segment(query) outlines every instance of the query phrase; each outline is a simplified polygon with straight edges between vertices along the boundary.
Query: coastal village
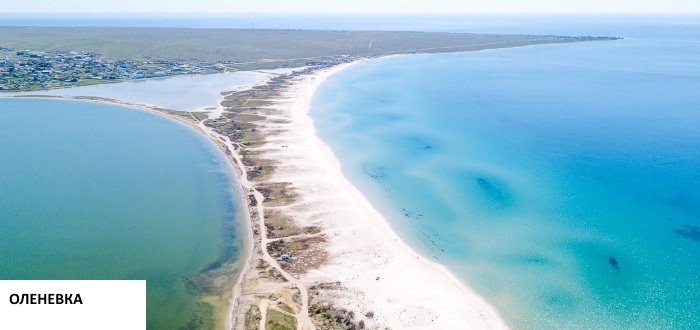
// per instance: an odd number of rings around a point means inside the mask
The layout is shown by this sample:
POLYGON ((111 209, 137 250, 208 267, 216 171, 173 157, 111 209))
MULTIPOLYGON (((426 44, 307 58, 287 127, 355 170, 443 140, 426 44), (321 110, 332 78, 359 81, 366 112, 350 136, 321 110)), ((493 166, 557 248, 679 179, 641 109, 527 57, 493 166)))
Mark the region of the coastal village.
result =
MULTIPOLYGON (((252 61, 245 54, 240 57, 222 57, 215 61, 194 56, 188 59, 159 57, 144 54, 128 59, 120 59, 95 52, 72 50, 46 50, 26 49, 28 46, 14 47, 0 44, 0 91, 25 91, 60 88, 107 83, 128 80, 164 77, 187 74, 205 74, 220 73, 238 70, 269 69, 285 67, 322 66, 339 64, 363 57, 374 57, 383 55, 415 52, 404 49, 373 53, 364 52, 327 54, 323 56, 305 56, 305 57, 257 60, 252 61)), ((526 44, 593 41, 602 40, 617 40, 613 37, 567 36, 537 36, 534 40, 516 41, 513 45, 510 41, 498 41, 509 46, 517 46, 517 41, 526 44)), ((422 49, 428 52, 446 52, 442 47, 422 49)), ((460 51, 461 47, 451 46, 448 51, 460 51)), ((501 36, 491 36, 496 39, 501 36)))
POLYGON ((205 63, 198 61, 149 59, 145 61, 119 60, 105 58, 95 53, 76 51, 53 51, 49 52, 26 50, 17 50, 0 46, 0 91, 20 91, 59 88, 94 84, 126 80, 163 77, 185 74, 205 74, 226 72, 230 69, 231 61, 210 63, 205 63))

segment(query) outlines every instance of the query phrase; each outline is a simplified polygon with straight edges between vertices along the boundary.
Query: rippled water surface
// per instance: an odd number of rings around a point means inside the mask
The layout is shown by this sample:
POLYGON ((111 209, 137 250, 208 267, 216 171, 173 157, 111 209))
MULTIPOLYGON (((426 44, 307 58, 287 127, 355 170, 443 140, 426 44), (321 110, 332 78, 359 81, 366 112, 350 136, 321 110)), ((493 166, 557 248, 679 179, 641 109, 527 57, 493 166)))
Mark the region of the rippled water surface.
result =
MULTIPOLYGON (((626 40, 541 46, 460 54, 402 56, 363 62, 330 77, 315 95, 311 113, 321 138, 329 144, 343 165, 343 171, 373 202, 406 241, 423 253, 444 264, 493 304, 514 329, 606 328, 673 329, 700 328, 700 317, 694 312, 700 301, 700 160, 700 34, 674 20, 666 24, 638 22, 629 26, 616 25, 613 30, 626 40)), ((589 31, 601 31, 601 25, 589 25, 589 31)), ((585 24, 571 30, 586 31, 585 24)))

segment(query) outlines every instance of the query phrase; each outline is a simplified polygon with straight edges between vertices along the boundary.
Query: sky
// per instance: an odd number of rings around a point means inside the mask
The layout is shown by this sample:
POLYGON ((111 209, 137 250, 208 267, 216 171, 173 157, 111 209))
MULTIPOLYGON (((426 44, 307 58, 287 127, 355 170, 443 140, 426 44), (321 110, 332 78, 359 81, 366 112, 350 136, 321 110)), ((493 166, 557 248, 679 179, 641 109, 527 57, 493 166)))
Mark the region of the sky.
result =
POLYGON ((342 13, 464 13, 499 12, 525 13, 530 12, 546 12, 593 13, 610 12, 614 13, 627 12, 635 13, 644 12, 660 13, 677 12, 700 12, 700 1, 696 0, 401 0, 240 0, 55 0, 0 0, 0 13, 34 12, 39 13, 86 13, 153 13, 157 12, 168 13, 268 13, 272 12, 283 13, 321 13, 325 12, 342 13))

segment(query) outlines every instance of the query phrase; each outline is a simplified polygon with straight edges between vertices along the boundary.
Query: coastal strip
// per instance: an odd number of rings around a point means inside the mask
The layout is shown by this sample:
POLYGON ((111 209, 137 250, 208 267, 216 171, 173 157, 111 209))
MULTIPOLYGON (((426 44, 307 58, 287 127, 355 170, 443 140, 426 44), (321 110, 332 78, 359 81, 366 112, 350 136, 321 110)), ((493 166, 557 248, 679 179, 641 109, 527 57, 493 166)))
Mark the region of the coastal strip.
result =
POLYGON ((230 94, 222 104, 227 108, 223 118, 208 122, 222 136, 231 141, 235 162, 244 169, 242 181, 248 193, 254 242, 253 253, 241 280, 232 318, 233 329, 263 329, 275 324, 295 329, 373 328, 449 329, 456 328, 507 329, 493 307, 453 276, 446 268, 419 255, 398 238, 386 221, 363 195, 342 175, 339 163, 328 146, 316 137, 312 121, 308 115, 311 99, 317 87, 329 76, 357 62, 351 62, 328 67, 307 68, 300 72, 279 76, 249 90, 230 94))
POLYGON ((269 327, 286 329, 439 328, 469 328, 502 329, 507 327, 490 305, 458 280, 443 266, 425 259, 402 242, 371 204, 341 173, 340 165, 329 148, 315 136, 313 123, 307 115, 315 89, 329 76, 362 59, 408 53, 458 52, 542 44, 590 41, 584 38, 533 37, 522 36, 522 41, 503 40, 457 46, 424 47, 398 51, 379 51, 361 56, 298 57, 305 67, 283 73, 269 73, 268 78, 255 85, 224 93, 218 107, 208 112, 180 111, 98 97, 69 97, 65 98, 120 104, 158 113, 185 123, 203 133, 224 152, 239 177, 249 214, 249 234, 244 236, 246 246, 238 261, 205 273, 201 279, 203 286, 216 285, 217 295, 209 296, 208 302, 222 310, 224 305, 231 306, 226 315, 217 318, 221 327, 240 329, 264 329, 269 327))
POLYGON ((256 84, 242 86, 231 92, 224 93, 217 108, 207 112, 178 111, 152 105, 92 96, 47 97, 115 104, 156 113, 181 122, 205 135, 221 149, 238 175, 249 209, 250 233, 240 233, 245 243, 236 263, 223 268, 213 279, 219 281, 227 275, 226 294, 209 296, 207 302, 226 310, 227 315, 218 314, 217 323, 228 329, 266 329, 268 324, 300 329, 345 327, 356 328, 458 328, 464 326, 492 329, 507 328, 492 307, 458 280, 443 266, 423 258, 402 242, 364 196, 341 174, 340 165, 327 145, 317 138, 308 112, 314 91, 327 77, 359 61, 351 61, 301 68, 282 74, 269 74, 256 84))

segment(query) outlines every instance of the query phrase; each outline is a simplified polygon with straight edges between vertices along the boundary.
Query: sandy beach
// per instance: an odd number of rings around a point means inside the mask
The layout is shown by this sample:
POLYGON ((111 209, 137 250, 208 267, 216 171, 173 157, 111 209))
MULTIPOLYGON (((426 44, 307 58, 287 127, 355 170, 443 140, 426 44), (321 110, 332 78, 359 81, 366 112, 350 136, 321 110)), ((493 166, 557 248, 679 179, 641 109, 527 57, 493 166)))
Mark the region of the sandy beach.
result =
POLYGON ((207 72, 205 65, 217 69, 213 72, 256 70, 257 81, 217 94, 220 85, 208 85, 192 76, 125 83, 127 90, 102 94, 101 86, 76 87, 70 91, 93 90, 92 94, 68 95, 61 90, 21 92, 19 97, 47 97, 117 104, 153 112, 185 124, 208 137, 221 150, 238 176, 243 194, 231 203, 247 209, 248 217, 236 215, 241 241, 239 253, 214 270, 206 270, 202 286, 215 293, 200 300, 213 309, 218 328, 235 329, 504 329, 508 327, 491 305, 453 275, 446 267, 418 254, 398 237, 387 221, 341 171, 341 164, 328 146, 317 137, 309 111, 314 92, 330 76, 366 59, 409 54, 466 52, 544 44, 574 43, 618 38, 416 32, 246 29, 167 29, 129 28, 122 31, 111 28, 53 28, 38 36, 36 27, 11 27, 4 44, 20 50, 31 46, 60 56, 33 56, 42 60, 29 66, 16 61, 13 81, 3 83, 2 89, 23 90, 88 83, 147 76, 150 69, 177 72, 207 72), (80 45, 85 40, 102 40, 86 46, 95 54, 67 56, 62 45, 80 45), (108 66, 91 64, 90 78, 74 67, 84 67, 85 55, 104 56, 108 66), (184 106, 179 102, 207 94, 206 103, 184 106), (191 82, 179 89, 158 84, 179 80, 191 82), (129 65, 110 62, 110 58, 126 58, 129 65), (119 68, 129 68, 136 76, 127 73, 113 74, 119 68), (36 71, 46 71, 39 86, 36 71), (191 63, 181 61, 184 53, 191 63), (121 41, 125 47, 113 47, 121 41), (65 70, 73 75, 64 77, 65 70))
POLYGON ((327 77, 356 63, 352 62, 321 69, 308 69, 302 74, 285 73, 277 76, 281 82, 273 88, 262 88, 269 93, 255 92, 236 107, 226 103, 228 98, 269 84, 272 76, 262 77, 257 85, 245 85, 223 96, 216 108, 198 118, 187 112, 178 112, 149 105, 96 97, 63 97, 68 99, 119 104, 157 113, 184 123, 209 137, 227 156, 238 175, 249 206, 250 233, 242 235, 246 242, 238 263, 246 263, 232 293, 229 329, 265 328, 271 311, 294 318, 297 329, 331 328, 333 324, 324 324, 324 317, 329 314, 336 322, 369 329, 454 329, 458 328, 499 329, 507 328, 493 307, 455 277, 443 266, 427 259, 415 252, 400 239, 371 204, 342 174, 340 164, 329 147, 316 136, 312 120, 308 115, 313 94, 327 77), (231 138, 212 123, 234 113, 233 121, 254 123, 256 133, 251 141, 231 138), (261 167, 250 162, 262 162, 267 170, 263 175, 250 175, 261 167), (280 260, 281 254, 289 255, 289 259, 280 260), (287 227, 278 232, 274 227, 287 227))
MULTIPOLYGON (((266 312, 273 306, 288 305, 296 317, 299 329, 325 328, 319 316, 331 311, 347 316, 352 313, 351 322, 368 328, 421 329, 501 329, 508 328, 490 305, 451 274, 445 267, 424 258, 401 241, 371 204, 341 173, 341 166, 328 146, 316 137, 312 121, 308 115, 311 99, 317 87, 329 76, 347 67, 349 63, 290 78, 278 88, 274 98, 267 98, 268 104, 256 108, 255 130, 264 137, 264 143, 248 146, 245 150, 259 160, 274 160, 274 171, 251 181, 257 204, 251 204, 251 218, 256 239, 256 251, 243 278, 233 319, 234 329, 246 328, 245 314, 252 315, 246 304, 254 306, 252 314, 259 313, 260 328, 264 328, 266 312), (275 218, 285 218, 295 228, 313 228, 282 237, 276 236, 264 214, 273 214, 275 218), (284 186, 287 198, 280 202, 279 197, 259 202, 263 197, 259 191, 268 186, 284 186), (283 240, 290 247, 284 252, 292 258, 279 261, 274 243, 283 240), (284 290, 299 290, 300 299, 280 299, 284 290), (282 276, 268 276, 260 260, 282 276), (304 250, 291 243, 299 241, 306 242, 304 250)), ((242 186, 252 191, 245 174, 242 186)), ((239 166, 244 162, 237 158, 239 166)))

